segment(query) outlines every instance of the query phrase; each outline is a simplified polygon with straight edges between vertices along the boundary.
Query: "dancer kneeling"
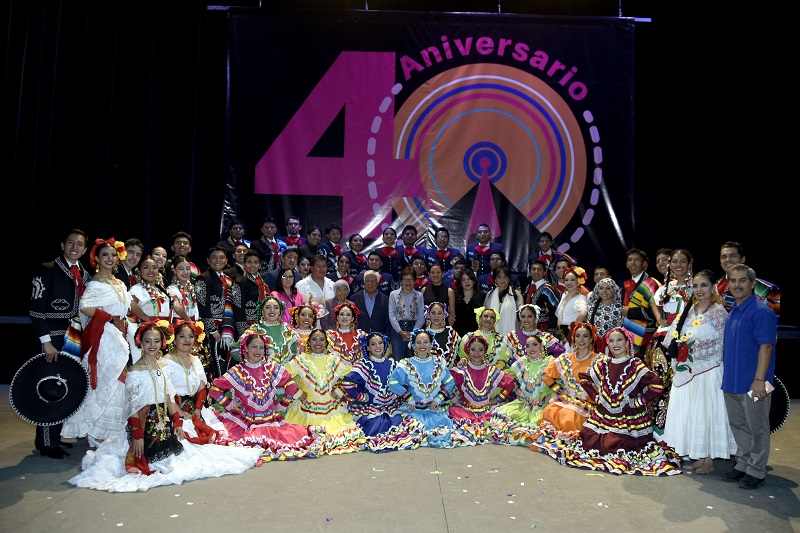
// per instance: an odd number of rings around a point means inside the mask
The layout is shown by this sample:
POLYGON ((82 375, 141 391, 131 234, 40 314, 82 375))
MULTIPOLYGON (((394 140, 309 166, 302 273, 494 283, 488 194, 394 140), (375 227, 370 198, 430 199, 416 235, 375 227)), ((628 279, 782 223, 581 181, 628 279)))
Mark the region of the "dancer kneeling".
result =
POLYGON ((174 399, 176 392, 172 384, 169 367, 159 361, 158 357, 167 345, 167 335, 173 336, 172 327, 163 320, 164 330, 152 321, 140 325, 134 342, 142 349, 141 359, 127 373, 125 387, 128 403, 128 427, 130 442, 126 433, 121 432, 108 438, 94 451, 88 451, 82 462, 82 472, 68 481, 74 485, 112 492, 133 492, 163 485, 176 484, 202 478, 242 473, 256 464, 262 451, 258 448, 236 448, 214 444, 197 445, 184 439, 187 435, 196 436, 191 420, 183 421, 174 399))

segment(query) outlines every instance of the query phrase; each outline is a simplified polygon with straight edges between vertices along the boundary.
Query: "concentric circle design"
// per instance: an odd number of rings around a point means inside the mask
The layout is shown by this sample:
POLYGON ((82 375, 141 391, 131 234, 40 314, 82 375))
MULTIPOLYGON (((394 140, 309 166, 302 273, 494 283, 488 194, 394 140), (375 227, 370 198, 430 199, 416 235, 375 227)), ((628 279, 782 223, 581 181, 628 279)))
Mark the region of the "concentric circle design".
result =
POLYGON ((485 171, 495 187, 539 230, 559 234, 574 216, 585 188, 587 162, 583 136, 575 115, 560 95, 546 83, 530 73, 508 66, 482 63, 463 66, 449 70, 431 79, 409 96, 395 117, 395 158, 418 160, 420 178, 428 199, 398 199, 394 206, 400 219, 415 220, 440 217, 476 185, 485 171))

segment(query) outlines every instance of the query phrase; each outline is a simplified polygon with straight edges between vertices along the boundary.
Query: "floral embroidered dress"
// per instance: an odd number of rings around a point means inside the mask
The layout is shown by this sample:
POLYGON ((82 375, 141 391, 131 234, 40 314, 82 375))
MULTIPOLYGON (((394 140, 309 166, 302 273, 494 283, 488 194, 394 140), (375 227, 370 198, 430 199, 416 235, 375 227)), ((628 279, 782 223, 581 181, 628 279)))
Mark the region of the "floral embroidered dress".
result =
MULTIPOLYGON (((128 343, 123 334, 112 322, 106 321, 108 315, 117 318, 126 316, 129 310, 130 298, 123 285, 112 285, 97 281, 91 281, 86 284, 86 289, 80 300, 80 309, 93 308, 108 314, 101 317, 102 313, 96 312, 97 320, 103 321, 97 346, 91 349, 82 359, 83 366, 96 376, 96 380, 77 412, 64 422, 61 433, 63 437, 74 438, 90 436, 97 440, 101 440, 124 429, 126 420, 125 377, 129 355, 128 343)), ((95 318, 80 314, 80 318, 83 329, 83 349, 86 350, 87 332, 95 318)))
MULTIPOLYGON (((153 487, 176 484, 203 478, 242 473, 258 463, 261 448, 238 448, 214 444, 198 445, 186 440, 177 440, 172 433, 172 423, 167 411, 166 400, 176 394, 171 382, 170 367, 163 366, 157 370, 139 370, 128 372, 125 387, 127 399, 126 415, 139 417, 144 431, 144 457, 138 459, 134 458, 127 431, 123 429, 100 444, 96 451, 88 450, 81 463, 82 472, 70 479, 69 483, 81 487, 114 492, 127 492, 146 491, 153 487)), ((191 421, 187 419, 183 426, 186 436, 197 436, 191 421)))
POLYGON ((377 359, 370 355, 359 359, 353 366, 353 370, 343 379, 343 388, 352 399, 349 409, 366 436, 365 448, 375 452, 382 452, 405 449, 413 449, 419 447, 423 437, 423 427, 417 420, 401 411, 401 402, 397 395, 388 388, 389 378, 396 366, 395 360, 390 358, 377 359))
POLYGON ((324 428, 323 453, 333 455, 358 451, 365 442, 365 435, 348 410, 341 384, 342 379, 353 369, 335 350, 330 349, 320 355, 303 351, 298 353, 296 357, 287 363, 286 367, 297 385, 306 396, 303 400, 297 399, 291 403, 285 415, 287 422, 308 426, 320 426, 324 428))
POLYGON ((728 459, 737 449, 730 427, 721 386, 723 370, 722 358, 724 330, 728 315, 721 304, 713 304, 704 312, 698 312, 696 306, 692 307, 679 335, 676 329, 678 322, 674 322, 667 333, 665 343, 667 347, 674 342, 683 342, 677 358, 671 362, 674 373, 672 383, 669 407, 662 439, 681 456, 696 459, 708 457, 728 459))
POLYGON ((449 407, 449 416, 461 430, 468 430, 477 443, 490 442, 490 432, 488 423, 494 407, 506 401, 513 392, 515 385, 513 376, 488 363, 475 365, 469 360, 465 367, 456 366, 450 370, 455 383, 455 403, 449 407))
POLYGON ((238 446, 254 446, 263 448, 262 461, 291 460, 317 456, 321 450, 321 440, 316 428, 287 422, 282 414, 299 391, 289 372, 273 360, 267 359, 262 363, 241 363, 231 368, 221 378, 216 378, 209 392, 210 397, 217 402, 221 412, 211 411, 224 428, 221 443, 238 446), (232 396, 225 393, 231 390, 232 396))
POLYGON ((505 404, 497 406, 493 411, 489 424, 493 441, 502 444, 529 446, 539 434, 538 428, 541 422, 542 413, 554 391, 544 383, 545 370, 553 357, 549 354, 539 359, 532 359, 525 355, 515 361, 507 372, 514 377, 516 385, 515 392, 516 398, 505 404))

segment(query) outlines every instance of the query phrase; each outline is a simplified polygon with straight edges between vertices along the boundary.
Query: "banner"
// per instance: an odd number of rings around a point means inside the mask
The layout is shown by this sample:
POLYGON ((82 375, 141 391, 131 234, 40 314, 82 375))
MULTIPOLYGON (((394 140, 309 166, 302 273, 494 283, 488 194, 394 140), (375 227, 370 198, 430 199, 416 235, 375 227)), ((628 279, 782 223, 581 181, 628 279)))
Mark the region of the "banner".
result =
POLYGON ((488 224, 496 241, 503 243, 510 266, 524 271, 540 232, 551 232, 560 248, 579 260, 587 268, 623 257, 632 225, 634 27, 630 19, 358 11, 234 12, 230 13, 228 162, 227 191, 221 226, 233 215, 247 220, 253 234, 266 214, 275 216, 282 235, 286 216, 299 215, 304 228, 340 221, 344 235, 359 233, 376 246, 385 227, 414 225, 421 236, 441 225, 449 229, 452 245, 464 251, 480 223, 488 224))

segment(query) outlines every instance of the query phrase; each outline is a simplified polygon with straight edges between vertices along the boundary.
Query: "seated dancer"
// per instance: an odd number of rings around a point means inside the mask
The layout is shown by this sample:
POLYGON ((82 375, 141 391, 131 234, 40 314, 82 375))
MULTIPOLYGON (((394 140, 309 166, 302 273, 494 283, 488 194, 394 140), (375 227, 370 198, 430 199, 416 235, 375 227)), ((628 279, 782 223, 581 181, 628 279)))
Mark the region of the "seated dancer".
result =
POLYGON ((487 353, 488 343, 484 337, 476 334, 467 334, 464 344, 468 355, 468 363, 451 368, 451 374, 455 383, 456 401, 449 409, 449 416, 461 431, 469 431, 477 444, 491 441, 488 423, 494 407, 505 402, 513 392, 515 385, 513 376, 499 369, 487 361, 487 353))
POLYGON ((545 345, 547 353, 555 357, 565 352, 565 347, 557 337, 547 331, 543 331, 537 328, 538 319, 537 319, 539 308, 533 304, 522 304, 517 311, 520 323, 521 329, 508 333, 505 338, 506 350, 501 352, 501 356, 509 355, 507 360, 497 358, 493 363, 501 369, 507 369, 526 354, 526 342, 528 337, 536 334, 545 345))
POLYGON ((580 438, 547 442, 543 450, 561 463, 570 466, 601 470, 616 474, 671 475, 680 473, 680 458, 673 449, 659 444, 655 441, 651 405, 664 389, 661 380, 640 358, 634 356, 635 343, 633 335, 622 328, 614 328, 607 334, 608 356, 595 358, 588 370, 579 374, 580 384, 596 406, 590 413, 580 432, 580 438))
MULTIPOLYGON (((488 346, 487 353, 487 358, 492 364, 504 366, 502 362, 509 360, 508 347, 505 342, 505 337, 496 330, 496 325, 499 319, 499 314, 495 309, 487 307, 479 307, 474 312, 477 318, 478 325, 478 329, 471 333, 484 337, 487 341, 488 346)), ((458 359, 467 359, 468 357, 465 346, 465 342, 469 333, 467 333, 460 338, 458 350, 458 359)))
POLYGON ((197 438, 187 435, 187 439, 197 444, 204 444, 215 441, 219 434, 203 421, 203 411, 210 415, 209 409, 205 407, 208 389, 207 384, 208 380, 201 359, 195 354, 205 348, 203 341, 205 335, 202 322, 185 321, 177 318, 173 323, 174 335, 169 343, 169 352, 161 359, 170 370, 171 380, 176 391, 175 401, 178 406, 181 417, 185 420, 192 420, 194 427, 198 434, 197 438))
POLYGON ((417 420, 404 414, 400 409, 400 399, 388 387, 389 378, 396 365, 395 359, 385 357, 390 343, 388 336, 378 332, 370 332, 359 337, 362 354, 353 366, 353 370, 343 380, 344 391, 353 399, 348 408, 367 437, 364 448, 376 453, 404 449, 413 449, 419 447, 423 437, 423 428, 417 420))
POLYGON ((587 370, 595 358, 603 356, 594 351, 596 340, 596 327, 584 322, 578 322, 572 327, 567 340, 572 349, 550 360, 545 370, 544 381, 554 392, 543 412, 540 428, 547 439, 555 438, 564 434, 577 436, 593 407, 591 400, 578 381, 578 374, 587 370))
MULTIPOLYGON (((334 350, 332 340, 321 328, 315 328, 309 333, 305 348, 285 366, 302 392, 289 407, 285 415, 287 422, 307 426, 320 426, 324 431, 322 453, 333 455, 358 451, 365 442, 365 435, 348 410, 342 385, 342 380, 353 368, 334 350)), ((296 309, 311 309, 304 306, 296 309)))
POLYGON ((454 425, 446 413, 446 402, 452 398, 455 382, 447 367, 443 358, 431 354, 433 334, 426 329, 415 329, 411 334, 409 343, 412 355, 400 361, 390 376, 389 389, 400 397, 402 401, 407 402, 405 407, 408 413, 423 425, 426 437, 421 446, 439 448, 452 448, 456 446, 471 443, 468 439, 454 430, 454 425))
POLYGON ((127 492, 144 491, 157 486, 176 484, 202 478, 241 473, 258 464, 261 448, 240 448, 211 444, 197 445, 185 437, 197 437, 192 421, 182 419, 178 405, 174 401, 176 391, 172 384, 170 367, 157 359, 167 345, 167 339, 173 335, 171 325, 165 325, 163 329, 153 322, 146 322, 140 325, 135 339, 141 350, 141 357, 126 375, 125 388, 128 401, 128 428, 106 439, 95 451, 89 450, 81 463, 82 472, 68 481, 76 486, 112 492, 127 492))
POLYGON ((551 334, 541 331, 526 337, 524 355, 512 363, 507 372, 514 377, 516 384, 514 393, 516 398, 494 409, 489 424, 493 441, 500 444, 529 446, 539 433, 538 428, 541 422, 542 413, 552 394, 552 390, 544 381, 545 371, 553 356, 548 353, 542 336, 547 335, 554 338, 551 334))
POLYGON ((212 411, 217 426, 222 426, 221 443, 236 446, 262 447, 261 460, 268 462, 274 460, 291 460, 317 456, 321 450, 321 439, 315 428, 309 428, 299 424, 287 423, 282 413, 301 392, 288 371, 274 360, 265 357, 270 348, 271 340, 260 332, 246 332, 239 341, 239 352, 242 362, 230 368, 222 377, 215 379, 209 393, 212 399, 218 402, 219 412, 212 411))

